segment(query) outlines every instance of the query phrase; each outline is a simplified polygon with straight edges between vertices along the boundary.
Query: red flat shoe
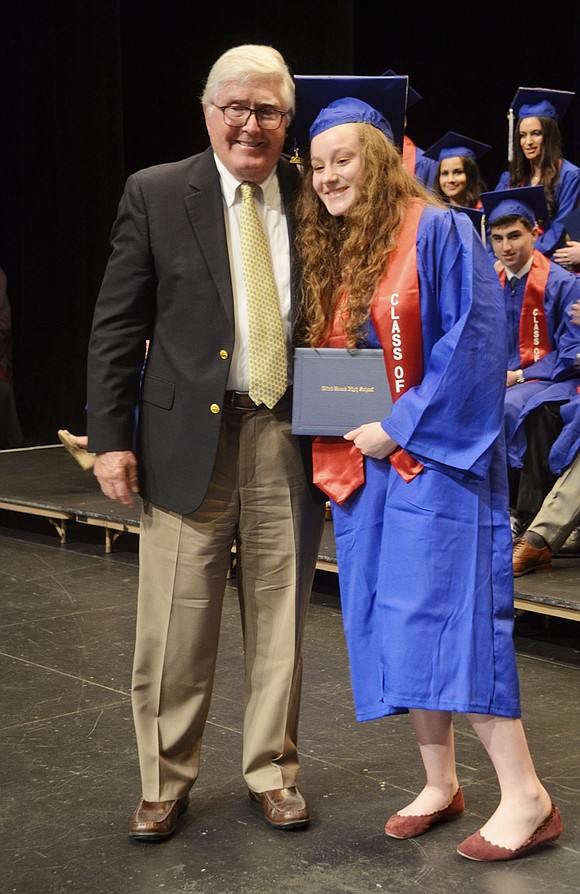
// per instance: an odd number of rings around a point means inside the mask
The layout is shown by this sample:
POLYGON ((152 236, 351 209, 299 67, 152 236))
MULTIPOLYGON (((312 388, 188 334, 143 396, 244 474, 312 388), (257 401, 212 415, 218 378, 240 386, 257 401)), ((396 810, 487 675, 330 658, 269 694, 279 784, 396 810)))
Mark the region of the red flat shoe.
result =
POLYGON ((564 830, 560 813, 556 806, 552 805, 551 811, 547 818, 539 825, 527 841, 517 849, 511 849, 495 845, 485 839, 478 831, 461 843, 457 849, 457 853, 470 860, 486 862, 497 861, 505 861, 520 857, 544 846, 557 839, 564 830))
POLYGON ((403 816, 397 813, 390 817, 385 826, 385 832, 388 836, 399 839, 404 839, 416 837, 428 831, 433 825, 457 818, 463 814, 465 808, 462 790, 459 787, 450 804, 446 807, 433 813, 425 815, 411 815, 403 816))

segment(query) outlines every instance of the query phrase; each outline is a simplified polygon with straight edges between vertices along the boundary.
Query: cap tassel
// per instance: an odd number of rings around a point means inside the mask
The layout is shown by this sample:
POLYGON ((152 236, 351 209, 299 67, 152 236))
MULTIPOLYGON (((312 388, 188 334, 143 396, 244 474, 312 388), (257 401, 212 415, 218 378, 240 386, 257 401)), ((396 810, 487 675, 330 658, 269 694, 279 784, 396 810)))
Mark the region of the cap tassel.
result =
POLYGON ((508 163, 512 163, 513 159, 514 124, 514 112, 511 108, 508 113, 508 163))
POLYGON ((298 147, 294 147, 294 154, 289 160, 290 163, 295 164, 302 165, 304 162, 303 158, 301 158, 299 152, 298 147))

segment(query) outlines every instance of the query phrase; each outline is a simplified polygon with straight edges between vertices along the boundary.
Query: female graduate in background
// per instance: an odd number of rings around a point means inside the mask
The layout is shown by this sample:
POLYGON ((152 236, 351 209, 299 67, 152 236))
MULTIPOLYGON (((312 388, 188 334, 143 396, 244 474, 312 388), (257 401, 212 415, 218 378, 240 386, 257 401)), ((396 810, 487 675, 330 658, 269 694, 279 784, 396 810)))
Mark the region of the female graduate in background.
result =
POLYGON ((541 222, 541 234, 536 243, 536 248, 548 257, 565 244, 565 227, 564 218, 580 205, 580 168, 564 158, 559 122, 567 110, 574 96, 572 92, 546 89, 519 87, 509 112, 510 132, 508 138, 509 169, 501 175, 495 190, 540 185, 544 187, 548 209, 548 218, 541 222))
POLYGON ((313 443, 314 479, 332 500, 342 607, 357 720, 410 712, 426 774, 426 784, 414 800, 388 820, 384 831, 393 838, 412 838, 462 814, 465 805, 455 765, 452 711, 465 712, 494 765, 501 791, 500 805, 481 829, 457 847, 461 856, 478 861, 510 860, 559 837, 562 818, 536 774, 521 721, 518 680, 513 641, 513 584, 505 457, 502 432, 506 353, 501 290, 490 259, 467 216, 446 209, 403 168, 400 154, 390 141, 391 128, 383 114, 360 100, 346 97, 323 108, 310 128, 311 146, 298 207, 298 248, 303 267, 304 313, 308 344, 318 347, 382 347, 394 404, 389 418, 360 426, 340 439, 316 438, 313 443))
POLYGON ((435 161, 437 166, 433 183, 433 190, 437 196, 450 205, 477 209, 481 208, 480 194, 486 189, 477 160, 492 147, 491 146, 454 132, 449 132, 425 151, 425 156, 435 161))

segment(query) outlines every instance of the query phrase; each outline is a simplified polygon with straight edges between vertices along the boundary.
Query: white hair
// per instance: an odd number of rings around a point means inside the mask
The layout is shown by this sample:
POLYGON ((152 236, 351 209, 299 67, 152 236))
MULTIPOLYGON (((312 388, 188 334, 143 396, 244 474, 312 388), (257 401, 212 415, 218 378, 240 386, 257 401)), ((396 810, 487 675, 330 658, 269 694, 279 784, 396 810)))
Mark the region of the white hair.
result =
POLYGON ((250 82, 257 76, 270 76, 279 79, 282 101, 291 118, 295 107, 295 87, 291 73, 282 55, 272 46, 247 44, 232 48, 222 54, 212 67, 207 78, 201 100, 204 105, 210 105, 224 84, 234 82, 250 82))

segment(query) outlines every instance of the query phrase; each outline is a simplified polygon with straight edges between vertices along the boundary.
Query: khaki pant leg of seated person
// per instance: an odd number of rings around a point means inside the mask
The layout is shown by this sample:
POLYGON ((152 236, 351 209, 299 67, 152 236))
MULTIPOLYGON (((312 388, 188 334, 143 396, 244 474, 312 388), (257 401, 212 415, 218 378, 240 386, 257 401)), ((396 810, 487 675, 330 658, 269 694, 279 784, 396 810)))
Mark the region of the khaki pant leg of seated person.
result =
POLYGON ((549 547, 553 555, 557 554, 571 533, 580 523, 580 454, 578 454, 568 468, 563 472, 550 492, 546 497, 539 511, 528 528, 528 532, 537 534, 543 538, 549 547))

